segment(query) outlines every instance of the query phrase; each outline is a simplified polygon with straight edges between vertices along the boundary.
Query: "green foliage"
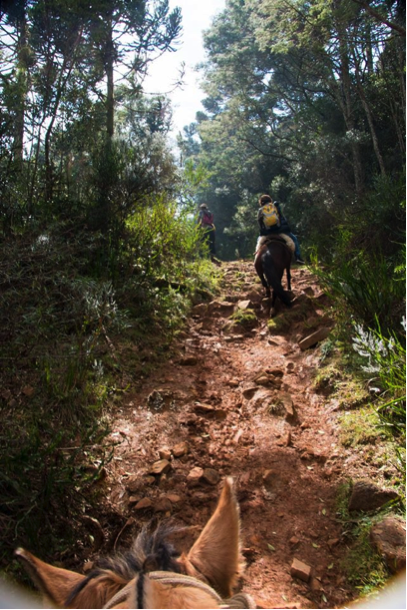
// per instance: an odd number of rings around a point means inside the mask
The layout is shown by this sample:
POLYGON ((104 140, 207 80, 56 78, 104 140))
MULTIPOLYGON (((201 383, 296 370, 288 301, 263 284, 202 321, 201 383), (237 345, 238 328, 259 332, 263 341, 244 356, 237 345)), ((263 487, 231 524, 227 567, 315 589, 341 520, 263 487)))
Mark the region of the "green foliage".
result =
POLYGON ((369 254, 358 251, 353 253, 347 259, 337 260, 328 267, 319 266, 317 259, 313 257, 314 271, 329 294, 335 301, 337 309, 341 314, 343 319, 354 319, 359 323, 370 328, 375 327, 376 321, 386 334, 390 333, 396 317, 402 313, 405 291, 403 283, 390 262, 379 253, 375 254, 369 254))
POLYGON ((104 415, 130 383, 167 357, 171 340, 181 327, 191 303, 206 297, 216 289, 218 280, 212 264, 202 257, 204 249, 195 221, 169 201, 151 198, 133 214, 119 234, 123 237, 112 248, 104 233, 85 230, 78 224, 68 221, 50 224, 46 232, 26 232, 22 237, 2 241, 3 257, 0 269, 0 317, 1 327, 0 356, 2 364, 0 383, 0 409, 2 420, 0 459, 0 519, 3 525, 0 537, 0 562, 8 566, 12 549, 21 544, 33 548, 46 558, 55 548, 55 544, 68 545, 70 533, 59 526, 58 510, 75 523, 75 515, 91 508, 96 482, 103 466, 110 458, 112 449, 102 441, 107 431, 104 415), (111 261, 103 267, 100 261, 111 261), (121 350, 114 348, 119 342, 121 350))
MULTIPOLYGON (((66 517, 79 511, 83 498, 76 490, 91 490, 92 481, 98 478, 102 466, 109 458, 110 449, 102 444, 97 451, 89 451, 89 446, 102 441, 107 429, 100 416, 109 382, 106 376, 101 380, 101 349, 104 345, 106 333, 123 327, 115 302, 111 284, 80 276, 86 267, 94 245, 79 232, 67 238, 73 227, 64 225, 45 234, 30 234, 2 243, 3 258, 0 270, 0 310, 2 333, 0 348, 2 371, 0 382, 0 408, 2 423, 0 450, 0 517, 2 525, 0 539, 0 558, 3 565, 9 564, 12 550, 18 543, 42 550, 45 556, 52 547, 50 522, 58 518, 54 507, 63 507, 66 517)), ((66 540, 68 532, 58 531, 58 538, 66 540)))
MULTIPOLYGON (((383 335, 380 329, 366 332, 361 326, 355 326, 356 334, 353 340, 354 350, 368 363, 361 368, 370 378, 372 374, 376 376, 372 381, 379 385, 376 390, 381 398, 377 410, 382 424, 405 436, 406 408, 406 358, 405 335, 402 342, 398 336, 394 335, 389 338, 383 335)), ((403 318, 403 328, 405 332, 405 318, 403 318)))
POLYGON ((200 138, 198 151, 196 137, 192 148, 184 139, 186 155, 210 169, 210 186, 202 194, 220 219, 222 255, 235 255, 238 238, 242 245, 238 250, 247 256, 256 226, 255 215, 246 214, 248 199, 259 192, 269 192, 285 205, 284 212, 305 249, 316 247, 324 261, 342 255, 340 230, 351 231, 350 249, 378 250, 393 264, 398 246, 404 242, 403 169, 405 158, 404 74, 405 70, 403 38, 389 23, 404 24, 404 10, 394 1, 381 6, 383 21, 374 19, 366 8, 352 2, 329 4, 317 0, 288 3, 284 0, 231 0, 206 33, 204 39, 208 57, 204 72, 205 110, 188 129, 200 138), (391 115, 385 112, 385 105, 392 108, 391 115))
POLYGON ((158 326, 164 342, 172 337, 179 327, 191 302, 195 300, 199 294, 216 289, 218 280, 212 264, 203 259, 206 248, 194 218, 190 216, 187 209, 179 210, 175 203, 162 198, 155 199, 151 198, 147 205, 131 216, 127 223, 127 249, 124 255, 129 275, 123 289, 119 288, 120 301, 134 316, 138 326, 149 326, 149 333, 153 324, 158 326))
POLYGON ((337 500, 337 515, 343 526, 343 535, 348 541, 348 551, 346 555, 341 561, 341 567, 347 575, 349 583, 358 589, 361 597, 368 596, 384 586, 388 580, 389 574, 383 558, 377 552, 370 543, 370 531, 373 525, 383 517, 379 516, 372 517, 364 516, 356 519, 348 513, 348 505, 352 486, 351 481, 347 481, 338 487, 337 500))
POLYGON ((347 571, 349 583, 356 587, 359 591, 361 597, 367 596, 379 588, 384 587, 389 576, 384 560, 372 547, 369 538, 370 531, 373 524, 372 520, 366 518, 358 523, 352 530, 352 538, 355 540, 350 549, 346 558, 342 563, 342 567, 347 571))
POLYGON ((196 205, 195 199, 199 190, 206 189, 209 185, 210 172, 201 162, 195 167, 192 159, 187 159, 182 170, 182 179, 180 189, 180 200, 184 208, 191 213, 195 213, 196 205))
POLYGON ((375 410, 370 407, 366 407, 345 413, 340 417, 341 427, 340 435, 341 443, 345 446, 354 448, 363 445, 374 444, 379 437, 383 437, 387 434, 385 430, 380 427, 380 420, 375 410))
POLYGON ((38 2, 28 0, 14 13, 10 5, 1 14, 0 54, 4 60, 0 84, 4 113, 0 125, 0 161, 3 177, 1 183, 0 226, 4 231, 19 230, 28 222, 43 221, 88 208, 90 224, 106 233, 113 242, 117 241, 117 225, 122 227, 123 217, 130 207, 147 192, 162 192, 173 178, 173 160, 166 143, 160 136, 168 132, 169 124, 168 100, 157 98, 148 101, 142 94, 139 83, 156 51, 160 54, 170 49, 180 33, 182 17, 178 8, 171 10, 165 0, 141 2, 133 0, 127 2, 98 0, 94 5, 88 6, 75 0, 38 2), (125 74, 116 92, 112 72, 126 62, 125 74), (124 27, 130 38, 124 42, 124 27))
POLYGON ((250 329, 257 325, 258 321, 257 322, 257 317, 254 311, 249 309, 245 310, 241 309, 237 309, 231 316, 231 320, 233 321, 233 325, 237 325, 245 328, 250 329))
POLYGON ((201 237, 194 219, 190 218, 187 211, 179 211, 175 203, 164 199, 151 199, 145 201, 144 207, 129 218, 127 224, 129 231, 128 242, 134 269, 144 277, 160 278, 170 283, 180 281, 186 278, 189 265, 198 258, 201 251, 201 237))
POLYGON ((347 209, 343 211, 344 222, 339 221, 338 226, 339 231, 336 248, 336 256, 347 259, 353 256, 354 251, 361 251, 368 255, 378 256, 378 252, 394 268, 400 267, 398 273, 399 279, 403 281, 403 269, 405 273, 405 236, 406 215, 405 192, 405 171, 401 170, 398 176, 374 176, 372 187, 357 204, 356 209, 347 209), (357 223, 355 223, 355 215, 357 215, 357 223))
POLYGON ((258 226, 256 221, 257 209, 255 206, 257 199, 246 192, 241 195, 239 204, 235 206, 235 212, 232 220, 230 226, 226 228, 224 232, 228 237, 231 243, 230 247, 234 247, 235 256, 245 258, 253 255, 256 245, 258 234, 258 226))

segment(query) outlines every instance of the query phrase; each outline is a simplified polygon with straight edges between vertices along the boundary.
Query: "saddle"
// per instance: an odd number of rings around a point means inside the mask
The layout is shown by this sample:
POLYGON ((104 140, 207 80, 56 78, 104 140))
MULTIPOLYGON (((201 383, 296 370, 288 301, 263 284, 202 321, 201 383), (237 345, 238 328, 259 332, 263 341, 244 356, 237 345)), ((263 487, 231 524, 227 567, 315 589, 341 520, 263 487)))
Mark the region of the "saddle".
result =
POLYGON ((293 255, 295 251, 295 245, 292 239, 287 235, 283 233, 274 235, 260 236, 257 241, 255 257, 261 249, 268 244, 273 242, 277 242, 285 244, 290 250, 293 255))

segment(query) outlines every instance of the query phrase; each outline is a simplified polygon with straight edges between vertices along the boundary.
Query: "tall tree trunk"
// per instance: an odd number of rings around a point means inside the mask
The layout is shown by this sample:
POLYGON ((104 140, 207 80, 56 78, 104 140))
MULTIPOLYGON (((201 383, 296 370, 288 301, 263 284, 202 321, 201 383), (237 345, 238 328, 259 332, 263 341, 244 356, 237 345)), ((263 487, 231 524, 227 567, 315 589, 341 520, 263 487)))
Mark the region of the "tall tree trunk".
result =
POLYGON ((24 3, 20 14, 16 24, 17 32, 17 55, 18 59, 17 66, 17 102, 15 108, 15 114, 13 144, 13 155, 18 169, 22 169, 24 145, 24 137, 25 115, 27 88, 27 58, 27 33, 26 10, 26 4, 24 3))
MULTIPOLYGON (((363 181, 363 174, 360 154, 359 145, 354 138, 355 128, 354 111, 352 97, 352 83, 350 75, 349 54, 349 50, 347 42, 348 38, 346 24, 339 13, 336 20, 336 25, 339 47, 340 73, 340 82, 339 101, 341 106, 346 127, 351 134, 351 148, 353 163, 354 180, 356 193, 358 197, 362 195, 363 181)), ((340 14, 341 0, 336 0, 335 6, 340 14)))
POLYGON ((379 60, 379 73, 386 83, 389 91, 393 93, 386 100, 397 136, 397 140, 400 153, 404 158, 406 150, 406 90, 405 67, 405 46, 401 40, 394 38, 388 45, 391 45, 390 52, 381 54, 379 60), (397 79, 399 84, 397 90, 393 85, 393 79, 397 79))
POLYGON ((53 176, 51 154, 51 138, 60 103, 68 81, 75 63, 75 52, 73 52, 70 66, 67 65, 68 61, 65 56, 63 64, 61 67, 60 72, 55 99, 51 112, 51 118, 46 131, 44 141, 45 165, 45 198, 48 203, 51 202, 53 194, 53 176))
POLYGON ((62 97, 65 91, 73 69, 76 63, 77 52, 81 39, 83 29, 79 29, 75 43, 72 48, 69 57, 65 56, 61 67, 56 90, 55 99, 50 114, 52 117, 47 128, 44 141, 45 163, 45 198, 48 203, 52 200, 53 192, 53 178, 51 154, 51 138, 55 122, 58 112, 62 97))
POLYGON ((107 35, 105 61, 105 65, 107 80, 107 100, 106 104, 107 120, 107 134, 108 144, 110 145, 112 141, 114 133, 114 106, 115 102, 114 97, 114 49, 113 34, 112 13, 109 12, 107 23, 107 35))
MULTIPOLYGON (((401 47, 398 47, 397 51, 398 63, 400 67, 399 72, 399 81, 400 85, 399 87, 402 110, 400 114, 403 120, 403 133, 405 136, 406 120, 406 83, 405 60, 405 55, 401 47)), ((403 135, 404 148, 403 149, 405 152, 405 139, 403 135)), ((405 47, 404 50, 405 53, 405 47)))
POLYGON ((364 97, 363 88, 360 88, 359 94, 361 98, 363 108, 364 108, 369 126, 375 153, 382 176, 386 176, 386 171, 384 161, 380 149, 379 142, 373 120, 373 116, 369 105, 365 96, 364 97))
POLYGON ((397 138, 399 149, 404 156, 406 152, 406 143, 405 138, 406 132, 405 113, 403 116, 403 124, 401 125, 399 109, 397 103, 394 102, 394 100, 391 100, 389 106, 395 130, 397 134, 397 138))
MULTIPOLYGON (((363 86, 361 82, 358 73, 357 76, 357 88, 361 102, 365 112, 367 119, 369 127, 373 145, 374 150, 376 157, 382 176, 386 176, 386 171, 383 158, 380 149, 379 142, 374 124, 372 112, 363 90, 363 86)), ((358 70, 356 67, 356 73, 358 70)))

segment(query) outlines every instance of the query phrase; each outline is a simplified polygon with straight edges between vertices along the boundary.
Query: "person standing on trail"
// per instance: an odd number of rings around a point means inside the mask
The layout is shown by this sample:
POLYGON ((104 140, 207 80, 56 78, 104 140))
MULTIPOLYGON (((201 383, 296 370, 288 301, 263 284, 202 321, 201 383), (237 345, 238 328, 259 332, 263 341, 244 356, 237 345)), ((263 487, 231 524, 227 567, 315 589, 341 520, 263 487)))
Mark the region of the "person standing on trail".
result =
POLYGON ((209 210, 207 204, 204 203, 200 205, 198 216, 198 223, 200 227, 204 230, 205 239, 208 244, 212 260, 214 260, 216 251, 215 240, 216 232, 216 228, 214 222, 214 217, 213 213, 209 210))
POLYGON ((295 257, 295 261, 299 264, 305 264, 305 263, 301 256, 298 239, 291 231, 291 230, 286 219, 282 213, 279 203, 275 201, 273 201, 269 195, 265 194, 259 198, 259 208, 257 218, 260 231, 260 236, 275 235, 283 233, 290 237, 294 243, 295 247, 294 255, 295 257))

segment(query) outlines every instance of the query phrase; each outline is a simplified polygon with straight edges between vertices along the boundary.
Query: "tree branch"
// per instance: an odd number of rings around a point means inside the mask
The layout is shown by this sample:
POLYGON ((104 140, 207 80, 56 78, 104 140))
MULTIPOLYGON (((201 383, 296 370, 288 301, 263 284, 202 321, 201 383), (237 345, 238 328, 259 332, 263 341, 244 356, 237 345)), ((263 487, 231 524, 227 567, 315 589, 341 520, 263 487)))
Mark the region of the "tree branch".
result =
POLYGON ((262 155, 268 157, 270 157, 284 160, 290 163, 291 163, 295 160, 294 159, 278 153, 266 152, 260 148, 252 141, 248 138, 242 137, 244 136, 239 136, 239 139, 244 142, 245 142, 251 146, 251 147, 262 155))
POLYGON ((406 33, 406 29, 396 23, 391 22, 384 17, 381 13, 377 11, 373 8, 366 2, 362 0, 352 0, 357 4, 363 8, 375 18, 393 30, 396 31, 405 37, 406 33))

